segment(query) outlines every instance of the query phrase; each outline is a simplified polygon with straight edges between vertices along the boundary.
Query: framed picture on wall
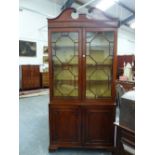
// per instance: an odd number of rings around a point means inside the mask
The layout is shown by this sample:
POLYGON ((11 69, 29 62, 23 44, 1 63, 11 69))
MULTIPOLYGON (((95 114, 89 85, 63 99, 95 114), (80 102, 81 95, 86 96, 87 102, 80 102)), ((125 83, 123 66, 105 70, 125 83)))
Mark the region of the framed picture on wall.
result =
POLYGON ((20 40, 19 43, 19 56, 31 57, 35 57, 36 55, 36 42, 24 41, 20 40))
POLYGON ((43 48, 43 52, 44 54, 48 54, 48 46, 44 46, 43 48))
POLYGON ((48 56, 43 56, 43 62, 44 64, 48 64, 48 56))

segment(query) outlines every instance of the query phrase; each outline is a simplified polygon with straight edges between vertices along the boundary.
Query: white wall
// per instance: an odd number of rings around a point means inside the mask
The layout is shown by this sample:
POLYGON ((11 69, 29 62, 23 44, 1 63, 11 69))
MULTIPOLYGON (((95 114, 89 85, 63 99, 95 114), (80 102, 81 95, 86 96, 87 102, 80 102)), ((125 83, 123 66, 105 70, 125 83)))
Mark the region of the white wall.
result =
POLYGON ((121 27, 120 29, 119 27, 118 34, 118 38, 117 51, 117 55, 130 55, 135 54, 135 35, 134 31, 128 28, 121 27))
POLYGON ((56 4, 49 1, 45 1, 45 3, 39 3, 39 0, 38 1, 32 0, 34 1, 26 0, 20 0, 19 22, 20 31, 19 35, 19 40, 32 41, 37 43, 37 56, 35 57, 19 57, 19 64, 43 64, 43 46, 47 46, 48 42, 47 41, 48 38, 47 33, 47 18, 51 17, 51 18, 55 17, 59 14, 60 6, 59 6, 56 4), (42 7, 43 13, 38 14, 37 10, 41 9, 42 7))

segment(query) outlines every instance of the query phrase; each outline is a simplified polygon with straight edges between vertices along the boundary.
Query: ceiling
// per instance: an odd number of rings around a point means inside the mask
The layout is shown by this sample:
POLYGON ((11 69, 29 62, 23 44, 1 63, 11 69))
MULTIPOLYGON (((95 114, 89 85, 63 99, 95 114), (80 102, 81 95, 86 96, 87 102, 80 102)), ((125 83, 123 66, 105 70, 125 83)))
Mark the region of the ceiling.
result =
MULTIPOLYGON (((38 11, 38 13, 40 9, 44 7, 45 3, 45 2, 49 2, 45 4, 49 4, 52 2, 59 5, 60 7, 60 12, 64 10, 65 8, 72 7, 77 8, 75 9, 79 12, 77 13, 85 13, 89 16, 99 19, 118 19, 120 22, 120 26, 126 27, 130 28, 130 24, 134 22, 135 18, 135 0, 118 0, 112 6, 105 11, 100 10, 95 7, 98 2, 101 1, 111 1, 109 0, 44 0, 44 4, 42 0, 36 0, 30 1, 32 0, 20 0, 20 3, 28 2, 29 1, 30 4, 32 4, 32 2, 37 5, 41 7, 38 11)), ((116 1, 117 0, 110 0, 112 1, 116 1)), ((52 5, 53 8, 54 10, 54 5, 52 5)))
MULTIPOLYGON (((112 6, 104 12, 99 9, 96 9, 95 6, 100 0, 50 0, 62 6, 62 10, 68 7, 73 7, 75 8, 80 12, 88 13, 88 11, 91 11, 91 16, 92 16, 103 19, 103 18, 107 18, 111 19, 115 18, 119 19, 120 23, 120 26, 124 25, 129 27, 130 24, 134 22, 135 16, 135 0, 119 0, 116 2, 115 2, 113 6, 112 6)), ((106 0, 101 0, 104 1, 106 0)))

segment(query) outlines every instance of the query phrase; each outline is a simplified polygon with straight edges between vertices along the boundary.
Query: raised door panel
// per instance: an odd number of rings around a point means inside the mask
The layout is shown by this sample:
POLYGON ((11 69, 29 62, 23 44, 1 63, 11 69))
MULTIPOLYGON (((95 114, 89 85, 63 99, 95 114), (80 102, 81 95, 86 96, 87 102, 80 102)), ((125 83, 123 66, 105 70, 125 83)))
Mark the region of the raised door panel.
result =
POLYGON ((76 146, 81 144, 81 113, 79 108, 73 107, 61 107, 59 108, 52 108, 51 113, 51 126, 52 142, 53 144, 57 144, 61 146, 62 145, 67 145, 76 146))
POLYGON ((83 123, 83 135, 84 139, 83 140, 83 144, 87 146, 96 146, 101 147, 105 146, 106 147, 111 146, 113 145, 114 127, 113 129, 114 112, 113 108, 106 108, 98 106, 99 107, 95 107, 89 108, 91 107, 85 107, 83 113, 84 118, 83 123))

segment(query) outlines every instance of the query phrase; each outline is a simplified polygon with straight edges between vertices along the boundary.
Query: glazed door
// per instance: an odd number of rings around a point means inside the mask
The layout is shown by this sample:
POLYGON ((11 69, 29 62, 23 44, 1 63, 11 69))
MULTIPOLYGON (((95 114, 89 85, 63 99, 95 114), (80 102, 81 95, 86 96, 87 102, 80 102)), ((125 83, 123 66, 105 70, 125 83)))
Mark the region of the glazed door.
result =
POLYGON ((84 82, 84 98, 89 100, 103 99, 108 98, 112 98, 113 94, 112 90, 113 84, 114 79, 113 78, 114 71, 113 70, 113 66, 114 46, 114 32, 112 31, 103 31, 102 29, 98 30, 90 29, 86 29, 85 32, 85 39, 83 55, 84 59, 84 67, 83 69, 85 73, 84 82))
POLYGON ((55 29, 50 33, 51 45, 52 45, 51 52, 51 60, 52 72, 50 72, 50 77, 52 80, 52 84, 50 84, 54 86, 51 86, 52 90, 51 91, 53 98, 66 99, 80 99, 81 97, 81 78, 80 71, 81 65, 80 61, 81 51, 81 41, 80 43, 81 37, 81 33, 80 29, 64 29, 60 31, 59 29, 55 29))

